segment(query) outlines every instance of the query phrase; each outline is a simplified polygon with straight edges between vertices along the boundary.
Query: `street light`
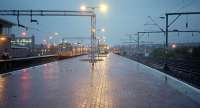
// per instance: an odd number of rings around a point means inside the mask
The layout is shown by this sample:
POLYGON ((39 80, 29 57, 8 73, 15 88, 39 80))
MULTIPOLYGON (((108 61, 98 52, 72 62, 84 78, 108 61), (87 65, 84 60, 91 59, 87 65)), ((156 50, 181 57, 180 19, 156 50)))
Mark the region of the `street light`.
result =
POLYGON ((43 40, 44 44, 47 44, 47 40, 43 40))
POLYGON ((48 38, 42 41, 45 43, 47 43, 47 41, 52 44, 55 43, 56 38, 58 38, 59 34, 58 32, 53 32, 49 34, 51 36, 48 36, 48 38))
POLYGON ((81 11, 86 11, 87 9, 88 8, 84 5, 83 4, 80 8, 81 11))
POLYGON ((107 13, 108 9, 108 6, 105 4, 100 4, 100 6, 99 7, 101 12, 103 13, 107 13))
POLYGON ((100 30, 103 32, 107 31, 103 28, 100 30))
MULTIPOLYGON (((96 36, 97 42, 97 46, 98 56, 99 58, 100 51, 100 47, 99 49, 100 43, 101 41, 105 42, 106 37, 105 36, 99 37, 101 36, 96 36)), ((102 29, 97 29, 97 31, 101 32, 105 32, 106 31, 105 28, 100 28, 102 29)))
MULTIPOLYGON (((97 33, 103 32, 102 33, 106 32, 106 29, 104 28, 102 28, 100 29, 95 30, 97 31, 97 33)), ((105 40, 106 37, 105 36, 99 37, 101 36, 96 36, 97 39, 101 40, 105 40)))
POLYGON ((103 3, 98 6, 92 7, 84 5, 81 5, 80 8, 81 11, 87 11, 89 9, 93 10, 93 11, 98 8, 100 11, 100 12, 105 13, 107 13, 108 9, 108 5, 103 3))
POLYGON ((91 17, 91 26, 92 24, 91 29, 91 58, 92 66, 94 66, 95 59, 96 45, 96 30, 97 32, 96 27, 96 16, 95 9, 101 9, 99 10, 103 13, 106 13, 108 9, 108 6, 105 4, 101 4, 98 6, 94 7, 90 7, 83 5, 80 7, 80 10, 83 11, 87 11, 88 8, 90 12, 91 10, 93 14, 91 17))

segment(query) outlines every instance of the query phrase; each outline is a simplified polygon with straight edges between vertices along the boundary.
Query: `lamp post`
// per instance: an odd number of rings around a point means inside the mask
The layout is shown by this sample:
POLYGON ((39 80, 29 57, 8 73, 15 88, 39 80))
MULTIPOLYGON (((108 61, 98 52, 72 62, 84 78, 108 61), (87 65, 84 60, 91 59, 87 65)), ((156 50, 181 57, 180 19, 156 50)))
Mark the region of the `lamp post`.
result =
MULTIPOLYGON (((96 62, 95 58, 96 48, 96 39, 97 41, 96 36, 96 30, 97 32, 96 27, 96 16, 95 9, 99 9, 101 11, 99 12, 106 13, 108 10, 108 6, 105 4, 101 4, 98 6, 88 6, 84 5, 80 6, 80 10, 82 11, 86 11, 89 10, 93 12, 94 13, 91 17, 91 36, 92 34, 91 39, 91 58, 92 66, 94 66, 94 62, 96 62)), ((106 29, 102 30, 105 31, 105 30, 106 29)))
MULTIPOLYGON (((100 49, 99 47, 101 39, 102 40, 106 40, 104 38, 106 37, 102 37, 98 36, 96 37, 97 41, 97 49, 98 57, 99 59, 100 49)), ((100 28, 102 29, 97 29, 97 32, 102 32, 103 33, 107 30, 104 28, 100 28)))
POLYGON ((100 51, 99 44, 100 46, 101 37, 97 36, 99 37, 96 37, 97 41, 97 47, 98 59, 99 57, 100 51))
POLYGON ((57 38, 58 40, 59 36, 59 33, 57 32, 53 32, 55 33, 50 33, 50 36, 48 37, 49 43, 55 46, 56 44, 55 45, 56 41, 55 39, 57 38), (52 40, 53 40, 53 41, 52 42, 52 40))

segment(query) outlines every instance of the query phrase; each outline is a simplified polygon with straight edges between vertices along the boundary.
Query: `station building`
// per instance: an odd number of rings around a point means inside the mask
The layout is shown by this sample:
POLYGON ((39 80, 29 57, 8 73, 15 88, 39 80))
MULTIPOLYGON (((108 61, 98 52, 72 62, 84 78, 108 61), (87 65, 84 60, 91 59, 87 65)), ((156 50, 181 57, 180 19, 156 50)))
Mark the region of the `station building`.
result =
POLYGON ((24 57, 34 56, 36 54, 34 54, 35 38, 34 36, 28 37, 17 37, 13 36, 11 39, 11 43, 10 41, 11 47, 11 54, 13 58, 17 58, 24 57))
POLYGON ((1 19, 0 17, 0 59, 2 59, 2 57, 5 53, 9 55, 10 58, 20 58, 25 57, 34 56, 34 52, 35 40, 34 36, 17 37, 13 34, 12 33, 12 27, 16 25, 16 24, 13 23, 4 19, 1 19))
POLYGON ((11 48, 10 50, 10 46, 11 44, 10 45, 11 37, 11 30, 12 28, 15 24, 11 22, 0 18, 0 59, 4 53, 6 53, 10 52, 11 48))

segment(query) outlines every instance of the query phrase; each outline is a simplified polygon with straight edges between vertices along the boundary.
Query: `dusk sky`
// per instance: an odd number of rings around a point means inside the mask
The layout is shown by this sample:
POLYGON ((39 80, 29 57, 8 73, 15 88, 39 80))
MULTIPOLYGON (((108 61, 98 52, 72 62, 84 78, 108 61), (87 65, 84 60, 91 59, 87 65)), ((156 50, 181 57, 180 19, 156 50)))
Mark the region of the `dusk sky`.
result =
MULTIPOLYGON (((0 9, 38 9, 61 10, 79 10, 79 7, 83 4, 89 6, 97 6, 101 3, 105 3, 109 6, 109 10, 105 15, 96 10, 97 16, 97 29, 103 28, 107 29, 105 33, 98 33, 98 35, 106 35, 108 43, 113 45, 121 43, 120 39, 123 39, 127 37, 126 34, 135 33, 139 31, 154 30, 160 30, 155 26, 145 26, 144 23, 152 23, 148 16, 150 16, 160 25, 164 28, 165 20, 159 19, 159 17, 164 16, 166 12, 181 12, 200 11, 200 0, 1 0, 0 9)), ((34 34, 36 38, 36 43, 42 43, 42 40, 46 39, 50 36, 55 32, 59 32, 59 39, 67 37, 74 37, 81 36, 90 37, 90 21, 89 17, 33 17, 39 21, 39 26, 34 23, 30 24, 30 17, 21 17, 20 23, 35 28, 39 28, 39 31, 29 30, 28 33, 30 35, 34 34)), ((190 16, 183 16, 169 29, 190 30, 200 30, 200 15, 194 15, 190 16), (186 21, 189 23, 189 27, 187 29, 185 26, 186 21)), ((194 33, 194 36, 188 33, 182 35, 182 37, 178 37, 176 32, 175 34, 170 34, 170 41, 173 42, 177 41, 182 42, 200 42, 200 33, 194 33)), ((151 39, 144 37, 144 41, 163 42, 163 36, 154 36, 150 35, 151 39)), ((10 20, 16 23, 17 22, 16 17, 9 17, 10 20)), ((14 28, 16 31, 20 28, 16 27, 14 28)), ((24 29, 19 29, 22 31, 24 29)))

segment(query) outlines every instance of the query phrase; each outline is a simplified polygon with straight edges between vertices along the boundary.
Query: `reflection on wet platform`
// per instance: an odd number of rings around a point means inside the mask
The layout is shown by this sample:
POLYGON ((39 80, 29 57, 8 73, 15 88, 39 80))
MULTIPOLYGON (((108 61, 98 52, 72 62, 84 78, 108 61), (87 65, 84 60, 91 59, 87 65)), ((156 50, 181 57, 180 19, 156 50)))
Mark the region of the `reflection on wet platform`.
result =
POLYGON ((54 62, 21 70, 16 71, 9 74, 0 75, 0 108, 134 108, 132 107, 141 108, 169 108, 173 107, 178 108, 198 108, 199 104, 195 102, 188 97, 180 93, 150 73, 151 70, 143 65, 119 56, 110 53, 107 57, 99 57, 104 60, 99 62, 95 63, 94 67, 87 61, 79 61, 88 57, 86 56, 78 57, 54 62))

